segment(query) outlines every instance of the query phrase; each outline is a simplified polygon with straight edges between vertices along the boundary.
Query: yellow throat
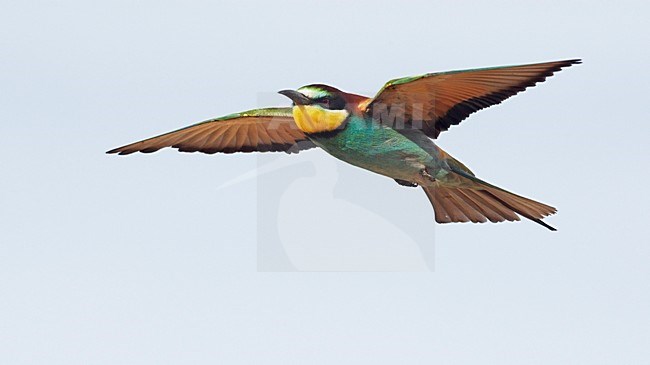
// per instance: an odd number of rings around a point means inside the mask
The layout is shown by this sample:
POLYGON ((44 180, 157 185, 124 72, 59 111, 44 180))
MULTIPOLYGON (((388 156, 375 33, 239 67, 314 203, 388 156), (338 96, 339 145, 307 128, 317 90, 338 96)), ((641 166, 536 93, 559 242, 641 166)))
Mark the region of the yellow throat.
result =
POLYGON ((331 131, 339 127, 345 120, 349 114, 346 110, 330 110, 314 105, 295 105, 292 110, 294 121, 300 130, 306 133, 315 133, 331 131))

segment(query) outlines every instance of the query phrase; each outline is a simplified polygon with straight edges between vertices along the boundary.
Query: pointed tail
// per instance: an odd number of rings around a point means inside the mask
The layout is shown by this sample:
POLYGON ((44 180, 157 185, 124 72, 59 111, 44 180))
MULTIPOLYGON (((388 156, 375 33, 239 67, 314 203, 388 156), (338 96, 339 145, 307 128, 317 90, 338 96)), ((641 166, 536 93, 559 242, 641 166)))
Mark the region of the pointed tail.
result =
POLYGON ((554 214, 557 210, 553 207, 512 193, 483 181, 459 169, 452 168, 453 172, 459 175, 464 181, 463 187, 454 187, 441 185, 423 186, 424 191, 434 207, 435 218, 438 223, 467 222, 481 223, 485 222, 520 221, 519 215, 529 219, 553 231, 557 230, 541 220, 545 217, 554 214))

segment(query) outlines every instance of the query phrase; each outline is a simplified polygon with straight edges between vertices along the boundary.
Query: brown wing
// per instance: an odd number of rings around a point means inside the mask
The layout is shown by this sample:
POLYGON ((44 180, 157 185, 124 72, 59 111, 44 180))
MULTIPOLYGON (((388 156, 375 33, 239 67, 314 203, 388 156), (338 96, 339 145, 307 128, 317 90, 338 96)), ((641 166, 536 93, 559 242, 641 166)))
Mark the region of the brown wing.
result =
POLYGON ((290 153, 316 146, 298 129, 293 120, 291 108, 267 108, 248 111, 206 121, 178 130, 124 146, 109 151, 106 153, 124 155, 136 152, 150 153, 166 147, 173 147, 182 152, 201 152, 211 154, 219 152, 227 153, 242 152, 253 152, 282 151, 290 153))
POLYGON ((385 123, 412 128, 422 129, 428 136, 435 138, 452 125, 456 125, 473 113, 498 103, 544 80, 563 68, 580 63, 579 59, 524 65, 435 73, 392 80, 385 85, 367 107, 365 112, 385 123))

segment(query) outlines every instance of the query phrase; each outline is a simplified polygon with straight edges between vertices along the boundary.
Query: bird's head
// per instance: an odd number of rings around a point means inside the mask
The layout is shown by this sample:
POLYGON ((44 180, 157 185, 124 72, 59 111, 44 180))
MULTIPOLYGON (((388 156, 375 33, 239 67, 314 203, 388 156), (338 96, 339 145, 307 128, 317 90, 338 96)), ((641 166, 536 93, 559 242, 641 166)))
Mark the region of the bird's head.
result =
POLYGON ((355 104, 357 95, 345 93, 333 87, 320 84, 315 84, 302 87, 296 90, 282 90, 279 93, 288 97, 293 101, 293 116, 296 124, 300 130, 306 133, 315 133, 332 131, 342 126, 345 121, 350 114, 352 108, 355 108, 355 104))

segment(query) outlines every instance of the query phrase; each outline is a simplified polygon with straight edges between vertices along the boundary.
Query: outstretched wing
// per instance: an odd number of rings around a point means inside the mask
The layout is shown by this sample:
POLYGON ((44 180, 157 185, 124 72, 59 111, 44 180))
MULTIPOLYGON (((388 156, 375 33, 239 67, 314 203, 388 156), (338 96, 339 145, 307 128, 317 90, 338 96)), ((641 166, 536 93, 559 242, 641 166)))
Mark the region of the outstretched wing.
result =
POLYGON ((205 121, 171 132, 111 150, 106 153, 124 155, 136 152, 150 153, 166 147, 173 147, 182 152, 201 152, 210 154, 217 153, 282 151, 290 153, 316 146, 298 129, 293 120, 291 108, 266 108, 252 110, 205 121))
POLYGON ((429 137, 436 138, 441 131, 445 131, 452 125, 456 125, 473 113, 498 103, 544 80, 563 68, 580 63, 578 59, 525 65, 476 69, 426 74, 419 76, 390 80, 369 103, 365 109, 366 113, 385 123, 394 124, 398 122, 397 127, 422 129, 429 137))

